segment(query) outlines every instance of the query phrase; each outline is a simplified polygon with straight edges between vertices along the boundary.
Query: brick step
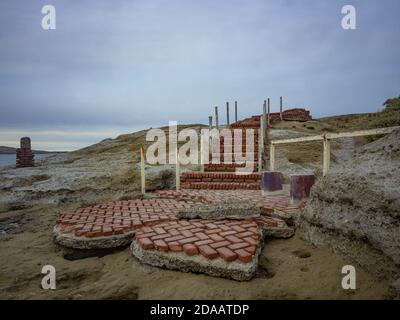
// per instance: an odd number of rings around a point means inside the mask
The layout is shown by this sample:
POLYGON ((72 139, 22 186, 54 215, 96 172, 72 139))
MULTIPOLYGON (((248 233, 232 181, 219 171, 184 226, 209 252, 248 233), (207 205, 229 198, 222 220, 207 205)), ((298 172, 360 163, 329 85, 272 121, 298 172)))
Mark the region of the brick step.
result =
POLYGON ((246 129, 252 128, 257 129, 261 128, 260 127, 260 116, 252 116, 252 117, 242 120, 232 124, 231 127, 233 129, 239 128, 246 129))
POLYGON ((255 123, 250 123, 242 125, 239 126, 241 127, 232 127, 232 129, 236 129, 239 128, 243 130, 248 129, 254 129, 255 131, 259 129, 260 127, 258 123, 254 122, 255 123))
POLYGON ((235 150, 231 148, 228 148, 224 149, 223 147, 219 148, 212 149, 211 148, 210 153, 213 152, 219 154, 225 154, 223 153, 232 154, 240 154, 240 150, 243 155, 252 153, 254 154, 258 154, 258 146, 253 146, 253 152, 249 151, 252 149, 248 148, 242 148, 242 150, 239 149, 239 153, 238 150, 235 150))
MULTIPOLYGON (((251 136, 249 132, 247 135, 245 130, 243 130, 241 139, 240 138, 236 140, 241 140, 244 142, 246 141, 247 136, 251 136)), ((259 134, 258 133, 257 134, 258 130, 254 130, 253 133, 254 138, 255 140, 258 139, 259 134)), ((220 141, 224 141, 225 139, 225 137, 221 135, 220 137, 220 141)), ((231 138, 232 139, 228 139, 226 140, 230 140, 234 141, 235 139, 233 134, 231 138)))
POLYGON ((246 158, 251 156, 253 157, 253 161, 257 161, 258 157, 258 151, 251 152, 253 153, 248 152, 240 154, 241 153, 227 153, 229 152, 224 153, 224 152, 209 154, 209 162, 210 160, 210 163, 214 156, 216 159, 220 159, 220 162, 224 162, 225 159, 230 160, 233 162, 235 162, 235 157, 237 157, 237 159, 241 160, 246 157, 246 158))
MULTIPOLYGON (((206 164, 204 168, 205 171, 210 172, 235 172, 237 168, 242 168, 246 167, 246 164, 244 163, 221 163, 219 164, 206 164)), ((253 170, 257 170, 258 167, 258 163, 257 162, 253 162, 253 170)))
POLYGON ((259 182, 247 183, 235 183, 229 182, 231 183, 217 182, 189 182, 187 183, 182 183, 181 185, 182 189, 207 189, 228 190, 236 189, 255 190, 259 190, 260 188, 260 184, 259 182))
MULTIPOLYGON (((225 140, 224 139, 220 139, 219 142, 220 145, 226 143, 227 145, 234 145, 236 143, 234 139, 227 139, 225 143, 225 140)), ((253 143, 258 143, 259 140, 258 136, 254 136, 253 139, 253 143)), ((246 145, 247 143, 246 138, 240 140, 242 145, 246 145)), ((213 140, 213 145, 218 145, 218 140, 213 140)), ((250 140, 250 137, 249 138, 250 140)))
MULTIPOLYGON (((233 144, 226 144, 226 145, 222 142, 219 143, 221 144, 214 144, 210 147, 219 149, 218 148, 222 150, 226 147, 229 150, 234 150, 235 145, 233 144)), ((255 142, 251 144, 247 144, 245 143, 241 145, 241 150, 244 151, 249 149, 249 147, 253 146, 254 150, 258 147, 258 141, 253 141, 255 142)))
MULTIPOLYGON (((227 144, 225 145, 229 146, 233 146, 237 143, 233 140, 229 141, 228 139, 225 143, 225 140, 220 140, 219 143, 216 141, 214 141, 212 145, 215 146, 227 144)), ((243 141, 242 139, 241 144, 242 146, 256 144, 258 144, 259 139, 257 138, 259 137, 254 137, 253 142, 248 144, 245 138, 243 141)), ((237 144, 239 143, 238 141, 237 144)))
POLYGON ((181 174, 181 183, 194 182, 209 182, 238 183, 260 183, 260 173, 256 172, 251 173, 246 175, 239 175, 234 173, 220 172, 186 172, 181 174))

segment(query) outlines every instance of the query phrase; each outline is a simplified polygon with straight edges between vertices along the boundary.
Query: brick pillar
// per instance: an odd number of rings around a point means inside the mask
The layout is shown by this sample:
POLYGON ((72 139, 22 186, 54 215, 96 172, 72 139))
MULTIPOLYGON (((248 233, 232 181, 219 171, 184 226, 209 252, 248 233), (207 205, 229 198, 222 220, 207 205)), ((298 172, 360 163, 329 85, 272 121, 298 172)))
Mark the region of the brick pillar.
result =
POLYGON ((34 155, 31 149, 31 141, 29 137, 24 137, 20 139, 20 146, 21 147, 16 150, 16 164, 17 168, 26 167, 30 167, 34 166, 34 155))

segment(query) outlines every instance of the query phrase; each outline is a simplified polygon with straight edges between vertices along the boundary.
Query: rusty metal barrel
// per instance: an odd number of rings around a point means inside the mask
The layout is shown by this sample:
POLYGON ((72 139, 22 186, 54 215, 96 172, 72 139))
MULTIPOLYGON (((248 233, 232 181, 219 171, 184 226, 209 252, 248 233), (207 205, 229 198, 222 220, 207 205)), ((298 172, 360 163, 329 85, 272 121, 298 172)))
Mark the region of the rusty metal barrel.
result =
POLYGON ((262 172, 261 181, 261 189, 267 192, 272 192, 282 190, 282 173, 277 171, 264 171, 262 172))
POLYGON ((295 174, 290 176, 290 195, 293 200, 300 200, 309 197, 311 189, 315 182, 315 174, 311 173, 307 173, 309 174, 295 174))

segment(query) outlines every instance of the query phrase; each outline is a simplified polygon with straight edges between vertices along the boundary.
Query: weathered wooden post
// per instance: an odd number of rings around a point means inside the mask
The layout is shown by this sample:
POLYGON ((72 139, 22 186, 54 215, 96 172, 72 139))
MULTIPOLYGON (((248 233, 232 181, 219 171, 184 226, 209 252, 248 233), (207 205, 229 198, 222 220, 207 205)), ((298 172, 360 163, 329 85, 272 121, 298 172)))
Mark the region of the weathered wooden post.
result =
POLYGON ((280 96, 280 118, 281 122, 283 119, 283 115, 282 110, 283 112, 282 108, 283 110, 282 96, 280 96))
POLYGON ((141 192, 144 196, 145 192, 145 155, 144 148, 142 145, 141 150, 141 192))
POLYGON ((220 130, 219 129, 219 123, 218 110, 218 106, 215 106, 215 113, 216 129, 220 130))
POLYGON ((268 115, 267 122, 269 127, 270 125, 270 98, 268 98, 267 101, 268 115))
POLYGON ((267 102, 268 101, 264 100, 263 109, 263 117, 264 129, 266 129, 266 123, 267 125, 266 120, 266 108, 267 102))
POLYGON ((330 165, 330 140, 326 138, 325 134, 324 136, 323 145, 323 176, 327 176, 326 175, 328 172, 330 165))
POLYGON ((227 125, 228 127, 230 123, 229 120, 229 102, 226 102, 226 109, 227 121, 227 125))
POLYGON ((275 167, 275 147, 273 143, 270 143, 270 171, 274 171, 275 167))
MULTIPOLYGON (((260 121, 259 137, 258 148, 258 171, 261 172, 263 167, 263 163, 262 165, 263 159, 264 141, 264 121, 260 121)), ((260 120, 262 120, 261 118, 260 120)))
POLYGON ((204 142, 204 137, 203 133, 200 133, 200 168, 201 172, 204 172, 204 146, 205 140, 204 142))
POLYGON ((180 164, 179 160, 178 145, 176 148, 176 190, 179 191, 180 189, 180 164))
POLYGON ((237 115, 237 101, 235 101, 235 122, 239 121, 238 120, 237 115))

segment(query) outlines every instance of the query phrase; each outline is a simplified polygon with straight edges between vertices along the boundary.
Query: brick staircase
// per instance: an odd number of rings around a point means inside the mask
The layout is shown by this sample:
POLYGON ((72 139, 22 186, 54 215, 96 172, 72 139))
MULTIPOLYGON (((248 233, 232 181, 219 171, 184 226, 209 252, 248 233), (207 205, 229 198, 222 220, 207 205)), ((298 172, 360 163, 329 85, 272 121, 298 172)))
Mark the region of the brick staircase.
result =
POLYGON ((244 189, 255 190, 260 189, 260 173, 254 172, 250 174, 246 175, 239 175, 234 172, 186 172, 181 175, 181 184, 182 188, 187 189, 226 189, 224 190, 233 189, 244 189))
MULTIPOLYGON (((218 144, 212 147, 214 151, 213 156, 210 152, 209 158, 211 163, 204 165, 204 172, 186 172, 181 174, 181 187, 184 189, 221 189, 225 190, 238 189, 242 189, 255 190, 260 189, 260 173, 258 173, 258 146, 259 138, 260 116, 250 118, 245 121, 238 122, 231 125, 229 129, 242 129, 242 151, 240 155, 236 153, 232 144, 228 144, 224 147, 224 139, 222 135, 218 144), (249 151, 251 146, 246 145, 246 129, 254 129, 253 151, 249 151), (246 172, 246 174, 239 174, 235 171, 239 168, 244 169, 247 163, 247 168, 252 168, 251 172, 246 172), (212 156, 216 157, 220 163, 211 162, 212 156), (252 160, 244 163, 245 157, 252 156, 252 160), (239 159, 243 161, 236 162, 239 159)), ((232 134, 232 142, 233 140, 233 132, 232 134)))
MULTIPOLYGON (((254 139, 252 155, 254 159, 246 164, 252 166, 253 170, 245 175, 236 173, 236 169, 245 167, 246 163, 240 162, 236 162, 234 150, 232 145, 227 145, 226 151, 224 148, 224 141, 223 137, 220 138, 219 145, 214 146, 214 154, 220 161, 220 163, 211 163, 211 153, 209 157, 210 163, 204 166, 204 172, 187 172, 181 174, 181 187, 184 189, 246 189, 255 190, 260 189, 260 173, 258 173, 258 149, 260 121, 261 116, 257 115, 234 123, 230 125, 230 129, 242 129, 242 155, 239 155, 240 159, 250 152, 246 143, 246 129, 254 129, 254 139), (225 159, 230 162, 225 164, 225 159)), ((306 121, 311 119, 310 112, 301 108, 283 110, 282 117, 284 121, 306 121)), ((276 113, 270 113, 270 119, 271 123, 280 121, 280 112, 276 113)), ((266 149, 267 143, 267 137, 264 137, 264 153, 261 158, 264 163, 267 159, 266 149)))

